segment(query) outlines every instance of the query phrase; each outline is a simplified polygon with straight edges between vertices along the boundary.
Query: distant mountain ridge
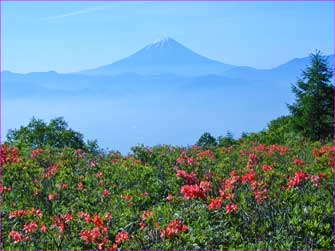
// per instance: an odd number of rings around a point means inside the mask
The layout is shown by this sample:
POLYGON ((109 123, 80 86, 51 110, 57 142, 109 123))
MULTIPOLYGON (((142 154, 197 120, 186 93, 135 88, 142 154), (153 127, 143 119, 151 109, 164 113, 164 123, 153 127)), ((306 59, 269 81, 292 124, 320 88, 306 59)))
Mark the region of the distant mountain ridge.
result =
MULTIPOLYGON (((44 72, 34 72, 25 74, 13 73, 9 71, 2 72, 3 98, 43 94, 45 96, 73 94, 80 95, 93 93, 97 95, 119 94, 128 91, 136 91, 147 88, 163 88, 176 87, 199 88, 203 89, 236 85, 241 86, 262 84, 286 86, 290 93, 290 84, 295 81, 310 62, 310 57, 296 58, 289 61, 272 69, 257 69, 252 67, 231 65, 207 58, 194 52, 178 42, 171 38, 165 38, 146 46, 133 54, 111 64, 88 70, 73 73, 61 74, 54 71, 44 72)), ((334 68, 334 55, 328 55, 328 63, 334 68)))

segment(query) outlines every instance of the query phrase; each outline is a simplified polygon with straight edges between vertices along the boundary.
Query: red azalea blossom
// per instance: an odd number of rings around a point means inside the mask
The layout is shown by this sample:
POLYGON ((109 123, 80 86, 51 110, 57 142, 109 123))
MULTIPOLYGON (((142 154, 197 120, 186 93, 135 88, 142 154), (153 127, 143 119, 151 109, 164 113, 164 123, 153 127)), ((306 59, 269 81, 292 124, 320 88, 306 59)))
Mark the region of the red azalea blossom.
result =
POLYGON ((93 216, 93 222, 95 226, 99 228, 103 227, 104 223, 103 225, 103 219, 101 218, 96 214, 93 216))
POLYGON ((103 192, 103 196, 105 197, 109 197, 111 193, 109 191, 105 189, 103 192))
POLYGON ((272 156, 273 154, 273 153, 277 152, 278 154, 282 156, 286 154, 289 150, 288 148, 284 146, 275 145, 271 145, 268 147, 269 151, 269 156, 272 156))
POLYGON ((34 160, 38 155, 44 152, 44 150, 40 148, 36 148, 38 149, 33 150, 31 154, 31 158, 34 160))
POLYGON ((82 211, 77 214, 78 216, 78 217, 82 218, 88 223, 90 223, 92 221, 91 216, 87 213, 85 213, 82 211))
POLYGON ((251 183, 252 182, 256 179, 257 175, 258 174, 254 171, 256 170, 251 169, 246 175, 242 176, 242 183, 245 184, 247 182, 251 183))
POLYGON ((209 205, 207 206, 209 210, 217 210, 221 208, 222 207, 222 203, 223 199, 221 198, 212 198, 212 199, 209 205))
POLYGON ((7 144, 3 144, 0 148, 0 165, 3 166, 3 165, 8 163, 12 164, 21 162, 22 161, 19 157, 19 150, 15 147, 11 147, 7 144))
POLYGON ((14 244, 18 243, 22 241, 23 241, 23 237, 22 236, 19 232, 13 231, 12 231, 8 234, 10 235, 8 236, 14 240, 14 244))
POLYGON ((119 232, 116 236, 115 238, 115 242, 116 244, 120 244, 125 241, 128 241, 129 239, 129 237, 128 232, 123 230, 124 231, 119 232))
POLYGON ((255 197, 256 201, 260 204, 265 200, 268 199, 268 191, 269 190, 265 189, 260 191, 255 191, 255 197))
POLYGON ((9 217, 7 218, 11 219, 20 217, 30 215, 34 215, 38 217, 38 218, 42 218, 43 216, 43 212, 39 209, 32 208, 31 210, 20 210, 9 212, 9 217))
POLYGON ((48 196, 48 200, 50 200, 51 201, 56 199, 57 195, 56 193, 52 193, 54 194, 49 194, 48 196))
POLYGON ((144 222, 145 220, 153 215, 153 212, 149 210, 147 211, 145 211, 142 215, 141 217, 144 222))
POLYGON ((247 162, 247 166, 249 169, 253 169, 251 168, 258 163, 257 155, 253 153, 252 152, 249 156, 248 163, 247 162))
POLYGON ((229 213, 233 212, 234 211, 238 211, 238 205, 234 204, 227 204, 226 207, 226 212, 229 213))
POLYGON ((301 183, 309 178, 309 175, 306 173, 302 171, 297 171, 295 174, 295 176, 290 178, 288 184, 288 189, 290 189, 294 187, 299 186, 301 183))
POLYGON ((131 200, 133 197, 132 195, 121 195, 121 197, 127 201, 131 200))
POLYGON ((186 179, 186 180, 189 185, 194 184, 198 182, 197 174, 193 172, 191 173, 187 173, 186 171, 182 170, 178 170, 177 172, 177 176, 182 178, 186 179))
POLYGON ((225 190, 219 189, 219 192, 220 196, 223 200, 225 199, 230 200, 234 198, 234 194, 230 192, 225 190))
POLYGON ((187 225, 182 224, 181 220, 175 220, 168 224, 168 225, 165 229, 161 230, 161 238, 165 237, 166 236, 169 238, 171 238, 180 234, 183 232, 188 232, 188 228, 187 225))
POLYGON ((294 159, 293 162, 293 164, 298 165, 302 168, 303 168, 305 164, 302 160, 298 159, 294 159))
POLYGON ((268 171, 272 170, 273 167, 270 165, 263 165, 262 169, 264 172, 268 172, 268 171))
POLYGON ((37 223, 33 221, 34 222, 25 223, 23 227, 24 232, 28 233, 32 233, 32 232, 36 231, 36 230, 38 227, 37 223))
POLYGON ((314 187, 319 187, 320 186, 320 182, 321 178, 317 175, 314 175, 310 177, 310 178, 312 182, 314 187))
POLYGON ((169 193, 166 199, 169 201, 172 201, 173 199, 173 198, 172 194, 169 193))
POLYGON ((196 198, 205 199, 206 197, 206 193, 210 191, 211 182, 201 182, 200 186, 196 184, 194 185, 185 185, 181 187, 181 192, 183 195, 185 199, 198 199, 196 198))
POLYGON ((54 175, 59 171, 59 168, 55 165, 53 165, 49 167, 47 172, 42 175, 44 177, 49 179, 50 178, 54 175))
POLYGON ((84 186, 83 183, 79 183, 79 186, 78 184, 77 190, 80 190, 78 191, 83 190, 84 186))
POLYGON ((4 193, 5 192, 10 192, 13 190, 9 187, 3 186, 0 184, 0 194, 4 193))
POLYGON ((102 236, 99 230, 99 228, 95 228, 91 230, 82 230, 80 233, 80 238, 85 241, 86 244, 89 244, 91 242, 96 242, 96 240, 101 238, 102 236))
POLYGON ((145 227, 145 223, 141 221, 139 224, 141 230, 143 230, 145 227))
POLYGON ((40 231, 44 233, 48 230, 47 229, 46 225, 43 224, 40 228, 40 231))

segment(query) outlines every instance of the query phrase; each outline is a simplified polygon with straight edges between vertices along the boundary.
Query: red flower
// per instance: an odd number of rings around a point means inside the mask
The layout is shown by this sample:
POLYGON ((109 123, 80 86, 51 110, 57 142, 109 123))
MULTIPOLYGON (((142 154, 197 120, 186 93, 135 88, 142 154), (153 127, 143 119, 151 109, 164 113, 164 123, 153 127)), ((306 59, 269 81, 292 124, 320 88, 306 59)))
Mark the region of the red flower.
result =
POLYGON ((308 174, 302 171, 297 171, 295 174, 295 176, 290 178, 288 184, 288 189, 292 189, 290 188, 298 186, 304 181, 307 180, 309 176, 308 175, 308 174))
POLYGON ((145 220, 153 215, 153 212, 149 210, 147 211, 145 211, 142 215, 141 217, 144 222, 145 220))
POLYGON ((185 185, 181 187, 181 192, 183 195, 185 199, 195 199, 199 198, 203 199, 207 196, 206 195, 204 191, 199 185, 195 184, 196 185, 185 185))
POLYGON ((50 194, 49 193, 48 198, 50 201, 54 200, 57 196, 57 194, 50 194))
POLYGON ((78 188, 77 186, 77 190, 79 190, 79 191, 83 189, 84 187, 83 183, 79 183, 78 188))
POLYGON ((13 231, 12 230, 9 234, 9 237, 13 239, 14 240, 14 244, 21 242, 23 240, 22 236, 19 232, 13 231))
POLYGON ((48 230, 47 229, 46 225, 43 224, 40 228, 40 231, 44 233, 48 230))
POLYGON ((145 223, 141 221, 139 224, 141 230, 145 228, 145 223))
POLYGON ((91 242, 96 242, 96 240, 101 238, 102 236, 99 230, 99 228, 95 228, 91 230, 82 230, 80 233, 80 238, 85 241, 86 244, 89 244, 91 242))
POLYGON ((261 191, 255 191, 255 198, 258 203, 261 204, 264 200, 268 199, 268 191, 269 190, 265 189, 261 191))
POLYGON ((226 212, 229 213, 233 212, 234 211, 238 211, 238 205, 234 204, 227 204, 226 207, 226 212))
POLYGON ((172 201, 173 200, 173 196, 169 193, 166 199, 169 201, 172 201))
POLYGON ((120 244, 125 241, 129 240, 129 237, 128 232, 123 230, 124 231, 119 232, 116 236, 115 238, 115 242, 116 244, 120 244))
POLYGON ((93 218, 93 223, 94 223, 96 227, 100 228, 103 227, 103 219, 101 219, 96 213, 93 218))
POLYGON ((105 197, 109 197, 111 193, 109 191, 105 189, 103 192, 103 196, 105 197))
POLYGON ((169 238, 171 238, 180 234, 183 232, 187 232, 188 230, 188 229, 187 225, 182 224, 181 220, 175 220, 168 224, 167 228, 162 230, 161 231, 160 235, 162 239, 165 235, 166 236, 169 238))
POLYGON ((187 173, 186 171, 182 170, 178 170, 177 172, 177 176, 182 178, 186 179, 186 180, 189 185, 194 184, 198 182, 197 174, 193 172, 191 173, 187 173))
POLYGON ((0 194, 2 194, 4 192, 10 192, 13 190, 9 187, 3 186, 0 184, 0 194))
POLYGON ((268 172, 268 171, 272 170, 273 167, 270 165, 263 165, 262 169, 264 172, 268 172))
POLYGON ((256 174, 255 170, 251 169, 246 175, 242 176, 242 182, 243 184, 247 182, 251 183, 251 182, 255 181, 255 180, 257 176, 257 172, 256 174))
POLYGON ((133 197, 132 195, 121 195, 121 197, 127 201, 131 200, 133 197))
POLYGON ((15 147, 11 147, 7 144, 3 144, 0 148, 0 166, 2 166, 5 164, 9 163, 13 164, 14 163, 18 163, 22 161, 19 157, 19 150, 15 147))
POLYGON ((55 165, 53 165, 49 167, 47 172, 42 175, 44 177, 49 179, 50 178, 54 175, 59 171, 59 168, 55 165))
POLYGON ((31 154, 31 158, 34 160, 37 156, 38 155, 44 152, 44 150, 40 148, 36 148, 38 149, 33 150, 31 154))
POLYGON ((27 215, 31 214, 31 211, 29 210, 19 210, 15 211, 9 212, 9 217, 7 218, 11 219, 27 215))
POLYGON ((31 232, 37 231, 35 230, 39 227, 38 226, 36 222, 28 222, 30 223, 25 223, 23 227, 24 232, 29 233, 33 233, 31 232))
POLYGON ((222 206, 222 198, 212 198, 212 199, 209 205, 208 204, 208 209, 211 210, 217 210, 221 208, 222 206))
POLYGON ((73 220, 73 216, 70 214, 64 214, 60 216, 64 221, 66 223, 71 222, 69 221, 73 220))
POLYGON ((80 212, 76 215, 79 215, 77 216, 84 219, 87 223, 91 222, 91 218, 90 215, 82 211, 80 212))

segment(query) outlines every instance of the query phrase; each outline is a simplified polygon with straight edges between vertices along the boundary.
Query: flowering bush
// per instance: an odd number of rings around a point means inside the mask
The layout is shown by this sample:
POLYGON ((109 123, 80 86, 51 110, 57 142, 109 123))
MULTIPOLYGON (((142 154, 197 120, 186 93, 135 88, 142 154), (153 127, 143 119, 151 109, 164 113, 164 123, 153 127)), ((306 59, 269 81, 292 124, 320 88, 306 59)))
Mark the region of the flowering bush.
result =
POLYGON ((183 148, 167 146, 152 147, 135 147, 133 155, 123 156, 114 152, 107 155, 86 152, 77 148, 20 150, 3 144, 0 149, 3 180, 0 189, 2 200, 2 249, 28 250, 45 249, 52 250, 117 249, 333 249, 334 234, 333 207, 334 147, 309 143, 286 146, 250 143, 246 144, 241 143, 232 147, 224 148, 217 146, 205 149, 199 147, 183 148))

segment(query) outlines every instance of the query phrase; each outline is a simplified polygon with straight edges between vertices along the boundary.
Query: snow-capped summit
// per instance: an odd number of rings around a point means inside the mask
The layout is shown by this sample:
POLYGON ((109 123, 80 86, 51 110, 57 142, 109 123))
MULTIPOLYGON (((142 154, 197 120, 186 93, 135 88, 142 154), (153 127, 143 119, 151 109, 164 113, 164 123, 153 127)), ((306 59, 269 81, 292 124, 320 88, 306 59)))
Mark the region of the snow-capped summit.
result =
POLYGON ((161 48, 169 46, 173 44, 178 43, 178 42, 171 38, 166 36, 165 36, 161 38, 157 40, 156 40, 152 43, 146 46, 145 48, 149 49, 152 48, 161 48))

